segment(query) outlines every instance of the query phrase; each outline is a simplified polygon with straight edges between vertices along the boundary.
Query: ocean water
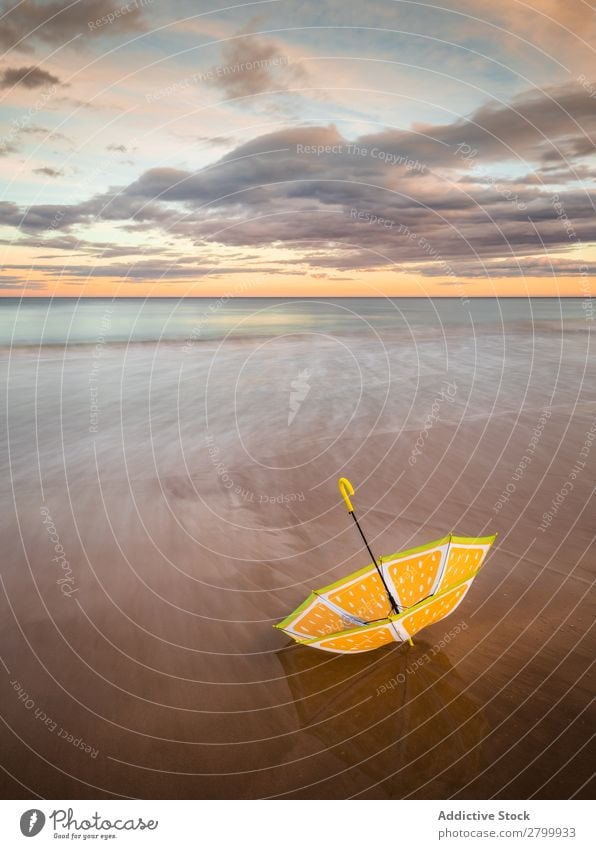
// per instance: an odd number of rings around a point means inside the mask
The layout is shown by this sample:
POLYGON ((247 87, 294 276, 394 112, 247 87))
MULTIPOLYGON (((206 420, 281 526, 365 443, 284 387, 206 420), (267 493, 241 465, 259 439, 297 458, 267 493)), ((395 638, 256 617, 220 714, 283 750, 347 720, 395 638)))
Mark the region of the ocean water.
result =
POLYGON ((289 298, 161 298, 157 299, 61 298, 0 299, 0 346, 81 344, 188 340, 192 342, 228 338, 280 336, 306 332, 321 334, 363 333, 372 334, 421 327, 464 326, 473 327, 490 323, 497 328, 510 328, 525 322, 531 326, 540 322, 572 323, 586 319, 586 302, 580 298, 566 299, 485 298, 468 300, 457 298, 428 299, 420 298, 396 299, 380 298, 305 299, 289 298))

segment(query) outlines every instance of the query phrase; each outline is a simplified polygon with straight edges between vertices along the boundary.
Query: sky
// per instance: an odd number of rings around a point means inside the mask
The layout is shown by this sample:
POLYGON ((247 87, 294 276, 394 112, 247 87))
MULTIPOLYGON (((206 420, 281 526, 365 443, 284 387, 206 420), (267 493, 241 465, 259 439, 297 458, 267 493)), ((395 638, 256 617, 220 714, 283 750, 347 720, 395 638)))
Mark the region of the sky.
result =
POLYGON ((49 0, 5 2, 0 13, 0 296, 454 296, 595 296, 596 247, 596 7, 585 0, 438 0, 437 4, 403 0, 267 0, 247 3, 195 0, 49 0))

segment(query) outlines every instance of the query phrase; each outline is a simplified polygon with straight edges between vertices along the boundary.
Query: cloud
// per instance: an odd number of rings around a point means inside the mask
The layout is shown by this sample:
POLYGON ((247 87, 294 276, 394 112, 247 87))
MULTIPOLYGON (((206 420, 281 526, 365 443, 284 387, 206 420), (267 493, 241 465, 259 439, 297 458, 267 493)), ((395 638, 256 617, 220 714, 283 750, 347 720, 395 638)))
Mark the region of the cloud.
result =
POLYGON ((289 56, 283 52, 283 47, 274 40, 250 34, 242 34, 224 45, 222 51, 220 64, 209 69, 206 75, 206 81, 222 89, 228 97, 235 98, 253 95, 272 90, 286 90, 307 77, 304 68, 298 63, 291 63, 289 56))
MULTIPOLYGON (((270 269, 266 266, 257 267, 206 265, 196 264, 191 267, 180 268, 176 262, 166 262, 152 259, 130 263, 115 263, 102 266, 67 264, 63 265, 25 264, 6 265, 5 268, 10 271, 19 270, 44 273, 52 277, 71 277, 83 279, 92 278, 112 278, 144 281, 149 280, 171 280, 194 279, 205 276, 216 277, 221 275, 238 274, 262 274, 267 271, 279 271, 279 269, 270 269)), ((12 281, 19 278, 11 277, 12 281)))
POLYGON ((226 136, 222 135, 218 136, 206 136, 202 135, 192 136, 185 136, 179 135, 178 137, 182 139, 191 139, 193 140, 211 147, 228 146, 232 145, 237 140, 232 136, 226 136))
POLYGON ((0 157, 10 155, 18 150, 18 147, 13 138, 5 138, 0 139, 0 157))
POLYGON ((6 226, 19 227, 23 214, 17 204, 7 201, 0 201, 0 225, 6 226))
MULTIPOLYGON (((259 136, 229 152, 213 164, 195 171, 169 167, 150 168, 127 186, 111 189, 76 205, 34 205, 21 212, 13 203, 0 208, 0 218, 28 233, 62 230, 103 220, 130 232, 160 231, 169 238, 180 236, 203 248, 208 244, 258 249, 282 245, 302 254, 299 262, 315 268, 360 269, 392 266, 406 270, 425 267, 428 274, 465 273, 490 259, 540 254, 545 248, 563 250, 594 241, 593 225, 596 194, 580 188, 559 189, 558 195, 566 216, 573 224, 573 240, 553 203, 552 193, 536 180, 553 145, 570 146, 578 126, 596 130, 593 101, 574 86, 523 94, 506 106, 489 104, 476 110, 468 120, 407 130, 386 130, 349 140, 334 126, 294 127, 259 136), (501 176, 506 163, 519 172, 520 160, 528 177, 526 183, 501 176), (464 142, 475 154, 472 162, 466 160, 457 146, 464 142)), ((573 168, 559 160, 556 171, 573 179, 573 168)), ((583 161, 585 153, 575 147, 571 155, 583 161)), ((535 262, 527 273, 545 273, 535 262)))
POLYGON ((106 150, 114 152, 118 152, 125 153, 127 152, 127 149, 125 145, 121 144, 114 144, 112 143, 106 146, 106 150))
POLYGON ((19 84, 28 89, 32 89, 42 87, 48 85, 56 85, 61 84, 60 78, 36 66, 25 66, 17 68, 6 68, 1 72, 0 81, 0 88, 11 88, 19 84))
POLYGON ((564 156, 571 160, 596 152, 596 146, 593 141, 596 130, 596 104, 590 93, 577 84, 568 84, 542 89, 532 89, 517 96, 508 104, 494 102, 488 103, 475 110, 469 117, 444 125, 418 124, 413 131, 387 131, 363 137, 363 143, 380 145, 390 151, 398 149, 410 156, 416 156, 432 165, 459 168, 466 155, 471 156, 468 161, 500 162, 505 161, 528 163, 546 161, 554 157, 558 163, 564 156))
POLYGON ((19 135, 37 135, 46 137, 50 140, 54 141, 58 140, 71 142, 71 139, 63 133, 39 125, 23 126, 19 131, 19 135))
POLYGON ((50 141, 71 142, 71 139, 62 133, 38 125, 24 126, 20 126, 13 124, 7 136, 0 137, 0 156, 8 155, 19 151, 28 137, 33 136, 45 136, 44 141, 50 141))
POLYGON ((14 5, 12 9, 4 14, 0 28, 0 46, 9 49, 17 47, 22 51, 32 50, 31 42, 39 41, 52 45, 60 45, 80 35, 87 35, 91 37, 112 37, 119 32, 141 31, 145 29, 144 12, 141 6, 130 3, 130 10, 120 15, 111 23, 107 16, 113 15, 119 5, 110 0, 87 0, 73 3, 72 0, 56 0, 48 3, 37 0, 29 0, 14 5))
POLYGON ((44 166, 39 168, 33 169, 33 173, 39 174, 45 176, 52 178, 56 178, 62 176, 63 172, 48 166, 44 166))
POLYGON ((23 276, 11 275, 0 275, 0 291, 18 291, 20 295, 24 291, 42 291, 46 289, 46 284, 42 282, 26 280, 23 276))
MULTIPOLYGON (((553 277, 593 277, 596 273, 596 263, 578 258, 574 260, 546 257, 519 257, 514 260, 496 261, 490 261, 486 263, 468 263, 460 270, 467 278, 508 278, 524 276, 553 277)), ((445 274, 440 268, 432 266, 421 266, 410 269, 415 273, 425 276, 441 276, 445 274)))

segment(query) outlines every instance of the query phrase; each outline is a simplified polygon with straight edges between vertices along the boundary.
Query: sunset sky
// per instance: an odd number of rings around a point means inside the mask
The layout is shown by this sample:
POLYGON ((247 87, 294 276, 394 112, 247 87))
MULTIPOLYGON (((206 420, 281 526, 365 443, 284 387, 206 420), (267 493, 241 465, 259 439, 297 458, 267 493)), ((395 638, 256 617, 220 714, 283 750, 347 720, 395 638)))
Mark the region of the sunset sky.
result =
POLYGON ((185 0, 82 0, 78 2, 25 0, 4 4, 0 21, 2 122, 0 129, 1 198, 0 203, 0 296, 392 295, 397 296, 596 295, 595 137, 596 123, 596 12, 585 0, 446 0, 436 4, 399 0, 269 0, 239 4, 185 0))

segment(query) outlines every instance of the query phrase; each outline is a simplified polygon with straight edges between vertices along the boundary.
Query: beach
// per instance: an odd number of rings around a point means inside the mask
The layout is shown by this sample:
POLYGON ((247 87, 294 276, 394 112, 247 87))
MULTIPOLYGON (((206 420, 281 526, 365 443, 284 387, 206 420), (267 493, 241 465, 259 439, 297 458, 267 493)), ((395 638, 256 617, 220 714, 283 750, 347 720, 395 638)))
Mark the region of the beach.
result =
POLYGON ((6 798, 547 798, 589 798, 594 791, 592 772, 594 617, 596 406, 594 342, 580 301, 488 302, 471 308, 456 298, 428 305, 350 300, 284 304, 233 299, 196 306, 151 306, 151 313, 109 301, 79 307, 33 305, 27 321, 12 303, 12 332, 1 341, 3 440, 1 647, 3 789, 6 798), (465 536, 499 535, 467 598, 452 616, 420 633, 413 642, 348 657, 297 646, 273 627, 309 594, 370 562, 336 487, 344 474, 356 487, 354 503, 376 556, 411 548, 453 533, 465 536))

